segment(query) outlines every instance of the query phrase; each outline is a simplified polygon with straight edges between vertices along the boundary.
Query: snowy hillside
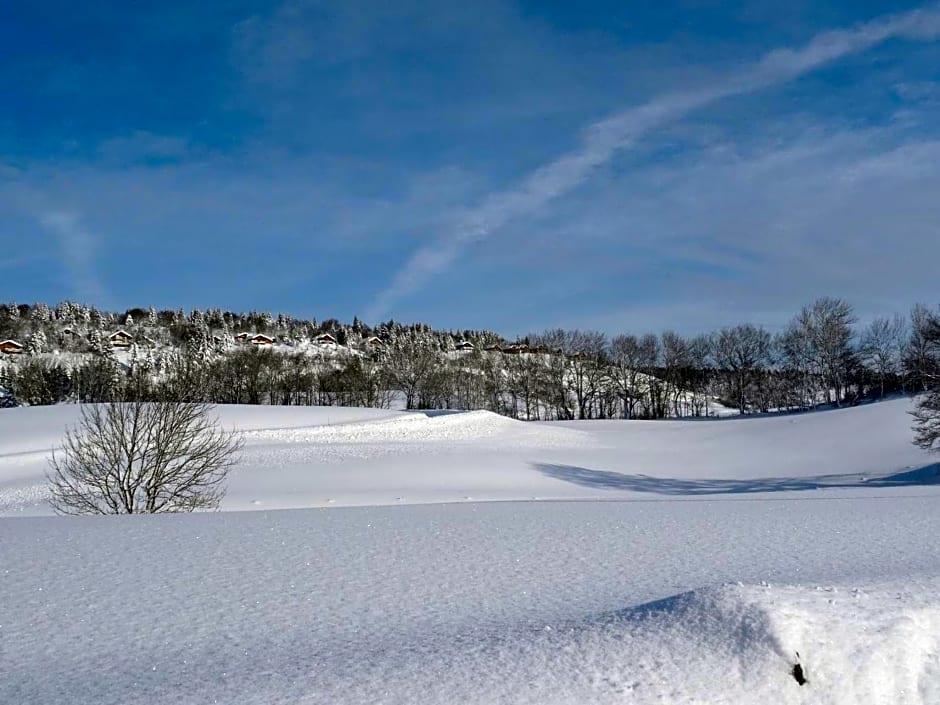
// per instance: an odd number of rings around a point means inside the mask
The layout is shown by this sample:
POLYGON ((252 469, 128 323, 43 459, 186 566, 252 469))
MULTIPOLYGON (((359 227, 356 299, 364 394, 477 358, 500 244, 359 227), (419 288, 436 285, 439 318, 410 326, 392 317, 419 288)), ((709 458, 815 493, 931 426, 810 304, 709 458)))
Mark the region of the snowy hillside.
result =
POLYGON ((849 409, 794 416, 699 421, 526 424, 483 412, 432 415, 359 409, 221 407, 222 423, 242 429, 248 442, 221 513, 99 518, 50 517, 44 502, 42 475, 46 455, 77 412, 70 406, 0 410, 0 505, 8 516, 0 520, 0 702, 59 704, 205 703, 572 704, 613 703, 940 703, 940 514, 935 459, 911 446, 907 399, 849 409), (799 685, 792 672, 798 661, 807 683, 799 685), (230 511, 304 506, 294 511, 230 511))
MULTIPOLYGON (((222 424, 243 431, 247 444, 241 463, 231 475, 223 510, 292 508, 485 500, 675 498, 722 496, 732 499, 755 493, 796 493, 824 488, 828 496, 857 494, 859 488, 876 488, 898 494, 930 482, 936 460, 911 444, 909 400, 899 399, 855 408, 798 415, 699 421, 522 423, 484 411, 463 413, 394 411, 335 407, 217 407, 222 424)), ((0 513, 51 513, 44 503, 46 458, 66 427, 78 419, 77 405, 0 410, 0 513)))

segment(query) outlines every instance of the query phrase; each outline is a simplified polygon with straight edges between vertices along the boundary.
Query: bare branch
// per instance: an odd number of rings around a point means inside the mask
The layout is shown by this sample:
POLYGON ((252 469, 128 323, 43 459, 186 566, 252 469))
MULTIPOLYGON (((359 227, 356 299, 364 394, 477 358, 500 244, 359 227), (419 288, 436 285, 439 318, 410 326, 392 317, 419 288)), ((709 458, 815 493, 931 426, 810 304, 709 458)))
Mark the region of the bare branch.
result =
POLYGON ((52 505, 59 514, 114 514, 178 512, 217 508, 224 495, 224 481, 244 442, 240 437, 219 427, 207 403, 167 401, 150 403, 137 401, 84 406, 78 425, 66 432, 62 451, 53 454, 47 475, 52 489, 52 505))

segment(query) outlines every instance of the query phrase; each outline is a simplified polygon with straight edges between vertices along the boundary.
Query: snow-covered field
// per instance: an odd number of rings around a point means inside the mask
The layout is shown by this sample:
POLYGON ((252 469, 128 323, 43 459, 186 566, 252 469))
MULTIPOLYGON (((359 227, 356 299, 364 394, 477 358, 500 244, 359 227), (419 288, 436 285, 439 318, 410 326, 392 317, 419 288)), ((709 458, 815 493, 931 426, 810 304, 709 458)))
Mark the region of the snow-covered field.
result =
POLYGON ((834 703, 940 703, 940 490, 937 460, 911 446, 907 399, 844 410, 738 420, 525 424, 481 412, 433 415, 360 409, 243 407, 219 408, 222 423, 242 430, 247 442, 242 462, 232 473, 222 513, 149 517, 65 518, 48 516, 43 479, 46 458, 78 411, 68 406, 0 411, 0 567, 0 703, 834 703), (801 687, 791 675, 798 654, 808 682, 801 687))

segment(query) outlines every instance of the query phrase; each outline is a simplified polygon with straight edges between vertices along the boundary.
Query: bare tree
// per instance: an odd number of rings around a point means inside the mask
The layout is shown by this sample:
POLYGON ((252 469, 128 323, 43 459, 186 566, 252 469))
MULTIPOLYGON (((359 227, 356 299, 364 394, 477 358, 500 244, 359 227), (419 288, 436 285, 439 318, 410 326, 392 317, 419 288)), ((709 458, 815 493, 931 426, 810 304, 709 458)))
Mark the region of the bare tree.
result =
POLYGON ((900 370, 903 341, 905 333, 905 322, 900 316, 896 315, 892 318, 875 318, 863 331, 860 338, 859 350, 862 362, 866 368, 878 377, 880 389, 880 397, 884 396, 886 379, 897 375, 900 370))
POLYGON ((903 368, 914 390, 918 392, 926 391, 929 387, 928 380, 931 373, 931 368, 935 362, 931 349, 933 345, 929 335, 935 316, 924 304, 916 304, 912 309, 910 315, 910 331, 908 339, 904 345, 903 360, 903 368))
POLYGON ((748 324, 723 329, 714 336, 712 351, 719 371, 728 376, 740 414, 745 414, 749 408, 748 389, 764 371, 769 363, 771 344, 771 336, 764 329, 748 324))
POLYGON ((565 330, 561 329, 546 330, 540 334, 532 334, 527 337, 537 348, 548 351, 545 357, 544 377, 546 401, 554 408, 555 419, 572 420, 576 417, 569 397, 568 374, 568 366, 565 352, 568 348, 569 336, 565 330))
POLYGON ((851 305, 841 299, 822 297, 812 304, 803 308, 801 312, 791 324, 791 328, 803 339, 802 344, 809 353, 813 363, 813 372, 821 376, 825 383, 824 391, 828 402, 834 402, 838 407, 843 399, 849 373, 855 361, 852 345, 853 334, 852 326, 856 320, 851 305))
POLYGON ((661 350, 658 336, 652 333, 646 333, 639 340, 640 352, 639 362, 643 375, 644 408, 643 416, 655 418, 663 416, 665 412, 659 413, 663 406, 662 399, 661 385, 656 376, 657 369, 661 356, 661 350))
POLYGON ((604 353, 607 339, 601 332, 573 330, 567 332, 564 348, 568 371, 568 383, 575 395, 578 406, 578 418, 587 419, 594 417, 592 406, 604 378, 605 364, 604 353))
POLYGON ((390 378, 406 395, 406 409, 416 408, 421 390, 426 387, 428 382, 442 366, 442 358, 440 350, 430 338, 406 334, 390 343, 384 354, 383 363, 390 378))
POLYGON ((610 346, 613 380, 622 399, 624 418, 633 418, 635 414, 635 409, 643 392, 641 388, 641 379, 644 387, 648 384, 648 378, 642 373, 646 365, 646 351, 638 338, 634 335, 618 335, 611 341, 610 346))
POLYGON ((708 399, 707 395, 711 373, 711 336, 702 334, 689 339, 687 351, 689 366, 685 373, 684 385, 687 390, 688 405, 693 416, 708 415, 708 399))
POLYGON ((663 373, 663 380, 666 387, 666 391, 671 403, 671 413, 677 417, 684 415, 679 403, 687 390, 688 372, 691 367, 691 342, 673 331, 669 330, 663 333, 661 337, 663 373))
POLYGON ((183 512, 217 507, 224 494, 224 480, 243 443, 241 438, 220 428, 208 405, 202 402, 162 401, 151 403, 133 401, 84 406, 77 427, 67 430, 61 452, 53 454, 48 475, 51 486, 53 508, 61 514, 118 514, 183 512))

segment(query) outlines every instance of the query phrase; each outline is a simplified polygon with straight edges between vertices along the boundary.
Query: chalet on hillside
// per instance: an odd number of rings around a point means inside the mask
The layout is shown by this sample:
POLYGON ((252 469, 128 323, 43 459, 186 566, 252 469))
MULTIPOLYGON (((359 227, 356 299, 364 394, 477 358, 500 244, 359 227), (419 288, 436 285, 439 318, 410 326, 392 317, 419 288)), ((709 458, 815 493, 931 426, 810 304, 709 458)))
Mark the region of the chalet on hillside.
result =
POLYGON ((275 339, 269 336, 262 334, 256 334, 249 339, 249 342, 253 345, 261 347, 271 346, 275 343, 275 339))
POLYGON ((240 332, 234 336, 235 342, 240 343, 247 343, 250 338, 252 337, 249 333, 245 332, 240 332))
POLYGON ((377 336, 372 336, 365 341, 366 346, 373 349, 383 348, 385 345, 383 341, 377 336))
POLYGON ((109 335, 109 340, 112 346, 120 348, 128 348, 133 344, 134 340, 130 334, 123 330, 120 330, 109 335))
POLYGON ((315 336, 314 342, 319 345, 338 345, 336 338, 329 333, 323 333, 315 336))
POLYGON ((484 347, 484 352, 493 352, 497 353, 502 352, 502 347, 498 344, 492 344, 484 347))
POLYGON ((0 353, 5 354, 21 354, 24 350, 24 346, 15 340, 9 339, 0 341, 0 353))
POLYGON ((524 344, 515 344, 507 347, 502 351, 506 354, 516 355, 529 352, 529 347, 524 344))
POLYGON ((455 343, 455 350, 459 352, 464 351, 471 351, 475 350, 474 344, 469 341, 463 340, 455 343))

